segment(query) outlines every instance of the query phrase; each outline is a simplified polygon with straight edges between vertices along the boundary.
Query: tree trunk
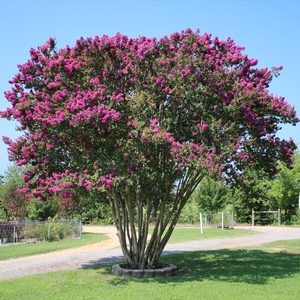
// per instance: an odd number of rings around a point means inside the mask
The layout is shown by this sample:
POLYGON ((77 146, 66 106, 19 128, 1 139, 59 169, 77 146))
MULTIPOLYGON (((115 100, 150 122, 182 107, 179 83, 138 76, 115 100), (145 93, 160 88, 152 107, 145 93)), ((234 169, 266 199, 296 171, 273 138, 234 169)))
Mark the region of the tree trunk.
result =
POLYGON ((128 185, 121 191, 114 188, 108 191, 109 198, 117 233, 124 258, 124 262, 129 268, 136 269, 150 269, 158 266, 160 256, 172 233, 178 221, 181 211, 192 193, 203 177, 204 176, 187 171, 185 175, 177 184, 176 192, 174 198, 170 206, 172 191, 172 182, 165 182, 163 198, 158 200, 156 221, 150 239, 149 236, 149 225, 151 221, 151 214, 153 206, 153 200, 142 196, 138 183, 134 189, 128 185))

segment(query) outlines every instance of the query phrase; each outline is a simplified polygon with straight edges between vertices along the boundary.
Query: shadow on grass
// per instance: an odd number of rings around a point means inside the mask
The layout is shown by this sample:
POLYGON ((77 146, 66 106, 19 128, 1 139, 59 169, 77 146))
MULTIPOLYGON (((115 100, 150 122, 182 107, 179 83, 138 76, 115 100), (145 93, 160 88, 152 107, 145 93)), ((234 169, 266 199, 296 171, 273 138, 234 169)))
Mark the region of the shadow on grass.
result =
MULTIPOLYGON (((161 257, 161 262, 172 263, 178 266, 179 270, 179 274, 173 277, 145 279, 139 279, 124 277, 113 277, 110 281, 111 285, 124 285, 131 281, 144 282, 156 282, 164 284, 169 283, 210 280, 215 281, 219 281, 262 285, 267 283, 270 278, 281 279, 287 278, 295 274, 300 273, 300 255, 291 254, 282 252, 278 253, 270 253, 257 250, 227 250, 202 251, 190 252, 182 252, 161 257)), ((111 275, 111 265, 93 266, 89 266, 98 269, 101 274, 106 275, 111 275)))
POLYGON ((175 261, 180 270, 179 276, 184 280, 215 280, 229 282, 238 282, 261 285, 267 283, 270 278, 280 279, 289 277, 300 272, 300 256, 286 253, 270 253, 257 250, 227 250, 206 251, 182 253, 170 256, 169 259, 175 261))

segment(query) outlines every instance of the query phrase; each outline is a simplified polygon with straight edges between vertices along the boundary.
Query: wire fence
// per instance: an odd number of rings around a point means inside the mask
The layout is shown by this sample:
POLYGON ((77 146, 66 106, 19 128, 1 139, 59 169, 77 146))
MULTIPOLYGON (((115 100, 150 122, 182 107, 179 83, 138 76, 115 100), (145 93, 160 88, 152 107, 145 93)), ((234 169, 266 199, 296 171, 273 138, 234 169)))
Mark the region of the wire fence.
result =
POLYGON ((229 214, 223 212, 221 213, 210 214, 206 213, 202 214, 202 215, 203 220, 202 221, 204 225, 204 228, 223 228, 221 229, 228 228, 233 229, 234 227, 234 216, 233 212, 229 214))
POLYGON ((252 208, 252 226, 259 225, 272 225, 276 224, 280 226, 281 224, 281 211, 280 209, 273 211, 254 211, 252 208))
POLYGON ((69 239, 81 239, 82 229, 82 224, 81 220, 75 219, 77 220, 54 220, 41 222, 39 221, 27 221, 5 222, 0 222, 0 245, 8 244, 23 243, 32 243, 50 241, 48 242, 69 239))

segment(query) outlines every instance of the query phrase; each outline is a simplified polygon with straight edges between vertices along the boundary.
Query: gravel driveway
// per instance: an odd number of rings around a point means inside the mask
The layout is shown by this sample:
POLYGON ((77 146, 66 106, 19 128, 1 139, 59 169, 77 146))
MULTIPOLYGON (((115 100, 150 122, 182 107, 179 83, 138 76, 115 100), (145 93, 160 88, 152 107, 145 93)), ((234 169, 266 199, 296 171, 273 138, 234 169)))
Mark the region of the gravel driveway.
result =
MULTIPOLYGON (((88 227, 83 231, 106 234, 110 237, 110 241, 103 241, 97 244, 84 246, 67 250, 63 250, 45 254, 15 259, 0 261, 0 280, 15 278, 33 274, 43 273, 61 270, 79 269, 89 266, 122 261, 122 253, 116 235, 115 227, 88 227)), ((245 229, 256 230, 262 234, 251 236, 232 238, 227 238, 171 244, 166 245, 163 255, 181 251, 187 251, 210 250, 230 248, 246 246, 258 246, 264 243, 280 240, 300 239, 300 228, 273 227, 242 227, 245 229)))

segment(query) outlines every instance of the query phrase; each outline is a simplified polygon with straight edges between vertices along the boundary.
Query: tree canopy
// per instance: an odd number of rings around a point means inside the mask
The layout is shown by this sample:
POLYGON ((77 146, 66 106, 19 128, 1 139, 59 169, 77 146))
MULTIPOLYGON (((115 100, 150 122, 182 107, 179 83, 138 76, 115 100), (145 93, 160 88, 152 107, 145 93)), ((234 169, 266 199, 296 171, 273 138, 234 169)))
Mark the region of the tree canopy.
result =
POLYGON ((145 37, 129 38, 119 33, 112 37, 80 38, 73 47, 57 49, 55 40, 50 38, 46 44, 30 51, 30 59, 22 65, 18 65, 19 71, 10 82, 14 86, 4 94, 12 106, 1 112, 1 117, 16 120, 23 135, 15 141, 5 136, 4 141, 8 146, 9 158, 19 165, 31 164, 32 169, 24 175, 26 197, 39 197, 43 199, 54 193, 60 193, 66 202, 73 200, 75 194, 85 189, 107 194, 111 207, 125 261, 131 267, 152 267, 156 265, 186 202, 205 174, 242 184, 249 169, 255 169, 271 177, 277 172, 277 160, 283 161, 290 167, 293 151, 296 147, 293 141, 280 140, 276 135, 281 123, 296 124, 299 120, 294 109, 281 97, 272 95, 268 89, 273 75, 277 76, 282 67, 277 67, 270 70, 257 68, 257 60, 251 59, 243 52, 244 48, 237 45, 229 37, 225 42, 208 34, 202 34, 188 30, 158 39, 145 37), (156 222, 151 239, 147 240, 149 223, 153 207, 157 212, 156 222))

